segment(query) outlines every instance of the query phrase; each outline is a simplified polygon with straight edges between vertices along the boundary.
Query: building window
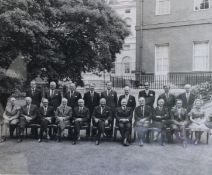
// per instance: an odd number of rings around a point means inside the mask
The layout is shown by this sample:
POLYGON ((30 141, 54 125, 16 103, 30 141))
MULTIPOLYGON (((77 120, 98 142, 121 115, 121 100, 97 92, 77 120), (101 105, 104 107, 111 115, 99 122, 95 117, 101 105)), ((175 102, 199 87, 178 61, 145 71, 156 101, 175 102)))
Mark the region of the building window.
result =
POLYGON ((130 45, 126 44, 125 43, 123 47, 125 51, 126 50, 129 50, 130 49, 130 45))
POLYGON ((155 74, 158 75, 164 75, 168 74, 169 70, 169 46, 168 44, 165 44, 161 45, 156 45, 155 50, 155 74))
POLYGON ((127 9, 126 8, 125 13, 131 13, 131 9, 127 9))
POLYGON ((170 0, 156 0, 156 15, 163 15, 170 14, 170 0))
POLYGON ((209 42, 207 41, 203 42, 194 42, 193 57, 193 71, 208 71, 209 69, 209 42))
POLYGON ((128 57, 124 57, 122 61, 122 70, 124 71, 121 71, 125 74, 130 74, 130 58, 128 57))
POLYGON ((210 1, 208 0, 194 0, 194 10, 196 11, 200 10, 209 9, 210 5, 210 1))
POLYGON ((125 21, 128 29, 130 30, 131 28, 132 19, 130 18, 125 18, 125 21))

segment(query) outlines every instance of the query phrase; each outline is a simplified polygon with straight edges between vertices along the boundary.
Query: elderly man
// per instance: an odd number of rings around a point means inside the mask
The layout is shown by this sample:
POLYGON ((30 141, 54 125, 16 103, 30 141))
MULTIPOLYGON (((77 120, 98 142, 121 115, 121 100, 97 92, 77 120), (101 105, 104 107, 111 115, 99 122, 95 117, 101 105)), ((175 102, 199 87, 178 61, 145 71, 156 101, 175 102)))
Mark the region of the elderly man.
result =
POLYGON ((61 140, 61 137, 62 133, 65 129, 67 125, 70 125, 70 123, 72 116, 72 108, 68 106, 67 107, 68 100, 65 98, 63 98, 60 106, 58 107, 57 108, 56 113, 55 111, 56 123, 58 124, 57 141, 58 142, 62 141, 61 140))
POLYGON ((58 109, 57 108, 61 103, 61 101, 62 97, 60 91, 56 89, 56 84, 53 80, 51 83, 50 81, 50 89, 45 92, 44 97, 48 99, 49 103, 49 105, 54 107, 54 110, 58 109))
POLYGON ((47 139, 49 140, 50 138, 49 133, 47 131, 48 125, 54 123, 55 123, 55 119, 54 108, 52 106, 48 106, 48 99, 45 99, 45 97, 42 101, 42 105, 39 109, 38 111, 38 115, 40 119, 41 125, 39 136, 39 138, 38 142, 42 142, 43 136, 43 132, 45 131, 47 135, 47 139))
POLYGON ((163 99, 164 101, 164 108, 165 106, 168 110, 170 115, 170 113, 171 109, 175 106, 176 100, 176 98, 174 94, 170 93, 170 85, 165 85, 163 86, 164 90, 164 93, 160 94, 157 101, 158 103, 160 99, 163 99))
POLYGON ((130 87, 129 86, 125 86, 124 91, 124 95, 122 95, 119 97, 118 104, 119 108, 121 105, 122 98, 123 100, 125 98, 127 101, 127 107, 130 107, 134 112, 134 110, 136 106, 136 101, 134 96, 129 94, 130 90, 130 87))
MULTIPOLYGON (((100 97, 99 93, 95 92, 95 84, 93 83, 92 82, 89 86, 89 91, 85 93, 83 98, 85 102, 85 106, 89 109, 90 115, 90 121, 95 107, 99 105, 100 97)), ((89 128, 86 132, 86 135, 89 136, 89 131, 90 133, 89 128)))
POLYGON ((125 146, 129 146, 129 144, 128 140, 130 136, 130 131, 132 127, 131 125, 132 121, 133 113, 132 109, 129 107, 127 107, 127 99, 123 98, 125 99, 122 99, 121 103, 121 107, 119 107, 116 109, 116 113, 117 125, 119 128, 123 141, 123 145, 125 146))
POLYGON ((79 99, 78 102, 78 107, 75 107, 73 112, 73 116, 74 132, 74 138, 73 145, 75 145, 77 140, 80 140, 80 130, 81 126, 87 125, 88 127, 89 125, 89 119, 90 115, 89 110, 88 108, 84 106, 84 101, 83 99, 79 99))
POLYGON ((100 101, 100 105, 96 107, 95 107, 92 118, 93 120, 93 125, 97 126, 98 130, 97 133, 98 131, 97 135, 96 140, 96 145, 99 145, 100 140, 104 135, 105 126, 108 126, 110 122, 111 118, 111 112, 110 107, 106 106, 106 101, 103 97, 100 101))
POLYGON ((153 109, 149 106, 145 104, 145 99, 144 97, 140 97, 139 100, 139 106, 135 108, 135 119, 134 126, 137 133, 138 138, 139 142, 139 146, 143 146, 143 139, 145 135, 146 135, 149 130, 150 123, 153 113, 153 109))
POLYGON ((34 80, 30 82, 30 90, 29 88, 26 92, 26 96, 29 97, 33 98, 32 99, 32 104, 34 104, 38 107, 40 107, 41 99, 42 99, 42 95, 41 91, 37 88, 36 82, 34 80))
MULTIPOLYGON (((112 114, 112 118, 111 122, 113 122, 115 117, 115 113, 117 105, 118 100, 117 93, 116 91, 112 90, 112 81, 111 83, 110 81, 106 83, 107 89, 107 90, 101 93, 101 98, 105 98, 106 100, 106 105, 111 108, 112 114)), ((111 137, 113 132, 112 129, 110 131, 106 133, 109 137, 111 137)))
POLYGON ((72 109, 73 109, 78 106, 78 100, 82 98, 81 94, 79 93, 81 92, 76 91, 76 85, 73 83, 71 83, 69 87, 69 91, 63 96, 68 100, 68 106, 72 107, 72 109))
POLYGON ((138 98, 142 97, 145 98, 145 104, 153 108, 154 103, 155 99, 155 91, 151 90, 150 91, 150 87, 149 82, 145 82, 144 85, 145 90, 140 91, 139 94, 138 98))
POLYGON ((191 93, 191 85, 189 84, 187 84, 183 87, 185 88, 185 92, 179 95, 178 98, 179 99, 183 100, 182 101, 182 107, 186 109, 188 113, 190 112, 193 106, 193 104, 196 98, 194 94, 191 93))
MULTIPOLYGON (((20 112, 19 121, 19 137, 18 142, 22 142, 23 137, 24 133, 24 131, 27 125, 32 124, 38 124, 39 122, 39 120, 37 116, 37 106, 33 104, 32 105, 32 101, 31 97, 27 97, 25 98, 26 104, 21 108, 20 112)), ((32 131, 32 133, 34 137, 37 137, 37 129, 35 128, 31 128, 35 130, 32 131)))

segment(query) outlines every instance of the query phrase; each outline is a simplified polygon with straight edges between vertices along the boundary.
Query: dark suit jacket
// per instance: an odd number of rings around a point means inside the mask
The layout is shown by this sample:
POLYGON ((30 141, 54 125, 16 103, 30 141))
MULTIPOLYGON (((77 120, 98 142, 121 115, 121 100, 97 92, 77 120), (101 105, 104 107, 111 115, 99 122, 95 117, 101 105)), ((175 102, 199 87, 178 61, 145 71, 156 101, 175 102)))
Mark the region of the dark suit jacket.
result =
POLYGON ((169 94, 168 100, 165 93, 163 93, 159 95, 157 102, 161 99, 163 99, 165 103, 164 102, 164 106, 168 108, 169 111, 171 111, 171 109, 175 106, 176 100, 176 99, 175 95, 174 95, 170 93, 169 94))
POLYGON ((98 106, 96 107, 95 108, 93 112, 92 118, 95 119, 95 118, 105 121, 106 120, 110 121, 112 116, 111 115, 111 111, 110 107, 106 106, 105 107, 101 115, 101 108, 102 107, 98 106))
POLYGON ((94 93, 93 98, 93 102, 92 100, 90 90, 88 93, 87 91, 84 95, 84 99, 83 97, 85 104, 85 106, 89 109, 90 113, 90 117, 92 115, 95 107, 99 105, 100 100, 100 96, 99 93, 95 92, 94 93))
POLYGON ((78 105, 78 100, 82 98, 81 94, 79 93, 80 92, 74 91, 73 95, 72 93, 70 97, 70 91, 69 91, 64 95, 65 99, 66 97, 68 101, 68 106, 69 106, 73 108, 77 107, 78 105))
POLYGON ((53 117, 55 117, 54 108, 55 107, 49 106, 47 107, 47 111, 45 116, 44 113, 44 107, 42 107, 44 106, 40 107, 38 111, 38 115, 41 120, 47 117, 55 118, 53 117))
POLYGON ((41 102, 42 96, 42 95, 41 91, 37 88, 36 87, 34 94, 32 94, 32 90, 30 89, 29 88, 26 92, 26 97, 31 97, 32 99, 32 104, 38 105, 36 106, 39 107, 41 102))
POLYGON ((151 90, 150 89, 148 94, 146 94, 145 90, 143 90, 139 92, 139 98, 142 97, 144 97, 146 102, 146 106, 147 105, 153 108, 154 103, 155 99, 155 91, 151 90))
MULTIPOLYGON (((129 96, 127 104, 127 107, 131 107, 132 111, 133 109, 133 112, 136 106, 136 101, 134 96, 130 95, 129 96)), ((121 95, 119 98, 118 102, 118 106, 121 107, 121 101, 124 97, 125 99, 125 95, 121 95)))
POLYGON ((81 118, 83 122, 88 122, 90 118, 90 116, 89 109, 87 107, 83 107, 83 110, 81 111, 79 111, 79 107, 75 107, 73 111, 73 118, 74 120, 78 118, 81 118))
POLYGON ((33 104, 30 105, 29 116, 28 113, 27 105, 25 105, 21 108, 20 113, 20 117, 28 116, 28 117, 32 118, 33 121, 38 119, 37 116, 37 111, 38 113, 37 106, 33 104))
POLYGON ((132 114, 132 109, 130 107, 126 107, 125 111, 124 109, 123 111, 122 107, 117 107, 116 110, 116 118, 119 123, 120 119, 129 119, 127 120, 132 121, 133 113, 132 114))
POLYGON ((136 107, 135 110, 134 117, 135 115, 135 126, 136 124, 136 123, 140 121, 140 120, 146 118, 149 122, 152 118, 153 112, 153 108, 149 107, 151 106, 145 105, 144 107, 144 111, 141 110, 141 106, 136 107))
POLYGON ((180 114, 177 109, 178 108, 173 108, 171 111, 171 119, 174 120, 175 120, 179 122, 183 121, 188 120, 187 110, 184 108, 182 108, 180 114))
POLYGON ((153 115, 152 120, 157 122, 161 122, 161 121, 170 119, 168 108, 164 106, 160 111, 159 107, 156 107, 154 110, 154 111, 153 115), (156 118, 156 116, 161 116, 161 118, 156 118))
POLYGON ((65 120, 70 120, 72 117, 72 108, 68 106, 65 107, 65 111, 64 109, 63 111, 64 107, 63 106, 59 106, 58 108, 57 106, 57 109, 55 113, 55 117, 57 118, 58 117, 64 117, 67 119, 65 120))
POLYGON ((55 88, 54 93, 52 97, 50 97, 50 90, 49 90, 44 93, 44 97, 48 99, 49 101, 49 106, 53 106, 55 110, 56 110, 59 105, 60 107, 62 97, 60 91, 56 89, 55 88))
POLYGON ((191 108, 192 110, 193 104, 196 98, 194 94, 190 93, 189 99, 187 102, 186 93, 183 93, 179 95, 178 98, 182 100, 182 103, 183 101, 182 107, 187 109, 187 112, 190 112, 191 108))
POLYGON ((106 100, 106 105, 110 107, 112 111, 115 111, 115 109, 117 106, 118 97, 117 96, 117 92, 112 90, 111 90, 109 94, 110 95, 107 95, 107 91, 102 92, 101 94, 101 98, 105 98, 106 100))

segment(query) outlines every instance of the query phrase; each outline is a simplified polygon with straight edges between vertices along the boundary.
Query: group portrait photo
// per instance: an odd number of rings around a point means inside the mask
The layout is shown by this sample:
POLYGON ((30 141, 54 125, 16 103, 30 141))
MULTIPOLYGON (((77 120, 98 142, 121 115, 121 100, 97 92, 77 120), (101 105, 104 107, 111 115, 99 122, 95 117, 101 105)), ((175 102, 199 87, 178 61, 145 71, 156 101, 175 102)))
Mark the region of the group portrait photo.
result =
POLYGON ((212 159, 211 137, 212 133, 212 80, 211 35, 212 4, 211 0, 38 0, 0 0, 0 174, 34 174, 45 175, 49 174, 92 175, 135 175, 139 174, 150 175, 210 175, 211 171, 212 159))

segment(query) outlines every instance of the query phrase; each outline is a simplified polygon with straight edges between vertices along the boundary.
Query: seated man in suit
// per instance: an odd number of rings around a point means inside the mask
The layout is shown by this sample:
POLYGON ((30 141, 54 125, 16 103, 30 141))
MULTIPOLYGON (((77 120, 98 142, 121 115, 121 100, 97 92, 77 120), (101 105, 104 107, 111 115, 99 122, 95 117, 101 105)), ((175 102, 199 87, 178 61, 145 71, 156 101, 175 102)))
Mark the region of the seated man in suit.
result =
POLYGON ((93 120, 93 125, 97 126, 98 128, 96 140, 96 145, 99 145, 100 140, 104 135, 105 126, 109 125, 111 118, 111 111, 109 107, 107 106, 106 105, 106 101, 103 97, 100 101, 100 105, 96 107, 95 107, 92 118, 93 120))
POLYGON ((154 111, 152 119, 152 123, 151 128, 155 128, 152 130, 156 130, 158 133, 156 138, 157 140, 157 138, 160 132, 161 135, 161 139, 160 142, 162 146, 164 145, 166 130, 166 126, 171 122, 170 119, 168 109, 164 104, 165 104, 164 100, 162 98, 158 100, 158 105, 154 110, 154 111))
POLYGON ((40 107, 41 99, 42 99, 42 95, 40 89, 38 89, 35 81, 34 80, 30 82, 30 90, 29 88, 26 92, 26 96, 29 97, 33 98, 32 99, 32 104, 37 105, 35 106, 40 107))
POLYGON ((139 100, 139 106, 135 108, 135 120, 134 124, 135 130, 137 133, 139 144, 139 146, 143 146, 143 139, 146 135, 149 130, 150 124, 151 118, 152 120, 153 111, 151 107, 147 105, 145 105, 145 99, 144 97, 140 97, 139 100))
POLYGON ((147 105, 153 108, 154 103, 155 99, 155 91, 149 89, 150 87, 149 82, 145 82, 144 85, 145 90, 140 91, 139 94, 138 99, 140 99, 140 97, 146 98, 145 99, 145 105, 147 105))
POLYGON ((61 137, 62 133, 65 129, 67 125, 70 125, 70 123, 72 116, 72 108, 67 105, 68 101, 66 98, 63 98, 61 104, 57 109, 55 113, 56 123, 58 124, 57 141, 58 142, 62 141, 61 140, 61 137))
POLYGON ((164 90, 164 93, 160 94, 157 101, 158 103, 160 99, 163 99, 164 101, 164 107, 165 107, 167 108, 169 113, 170 113, 171 109, 175 106, 176 100, 176 98, 174 94, 170 93, 170 85, 165 85, 163 86, 164 90))
MULTIPOLYGON (((95 84, 93 83, 92 82, 89 86, 89 91, 85 93, 83 98, 85 103, 85 106, 89 109, 90 115, 90 120, 91 120, 93 112, 95 107, 99 105, 100 100, 100 96, 99 93, 95 92, 95 84)), ((90 129, 86 130, 86 135, 89 136, 89 134, 90 130, 88 130, 90 129)))
POLYGON ((130 131, 132 127, 131 123, 132 123, 133 112, 131 108, 129 107, 127 107, 127 101, 124 97, 124 99, 122 99, 121 103, 121 107, 118 107, 116 110, 116 115, 117 125, 119 128, 123 141, 123 145, 125 146, 129 146, 129 142, 128 141, 131 133, 130 131))
POLYGON ((187 111, 188 114, 191 110, 193 106, 194 102, 196 98, 196 96, 192 93, 191 92, 191 86, 190 84, 186 84, 185 87, 185 92, 179 95, 178 98, 179 99, 183 100, 182 101, 182 107, 186 109, 187 111))
POLYGON ((74 138, 73 145, 75 145, 77 140, 80 140, 80 130, 81 126, 85 125, 89 126, 89 119, 90 115, 89 110, 88 108, 84 106, 84 101, 83 99, 79 99, 78 102, 78 107, 75 107, 73 112, 73 116, 74 132, 74 138))
POLYGON ((125 86, 124 91, 124 95, 122 95, 119 97, 118 104, 119 108, 121 106, 121 102, 124 97, 127 101, 127 107, 130 107, 132 110, 133 112, 136 106, 136 101, 134 96, 129 94, 130 90, 129 86, 125 86))
POLYGON ((188 114, 186 109, 182 107, 183 102, 182 101, 181 99, 177 99, 176 104, 176 105, 171 111, 171 117, 172 123, 173 121, 172 127, 174 130, 175 136, 176 134, 177 139, 181 140, 183 143, 183 147, 186 147, 187 145, 187 141, 186 128, 189 124, 188 118, 188 114))
POLYGON ((56 84, 53 80, 51 83, 50 81, 50 89, 45 92, 44 97, 48 99, 49 103, 49 105, 54 107, 54 110, 58 109, 57 108, 61 103, 61 101, 62 97, 60 91, 56 89, 56 84))
POLYGON ((38 113, 39 119, 40 117, 41 126, 39 135, 39 139, 38 142, 42 142, 43 136, 43 132, 46 132, 48 141, 50 138, 48 131, 47 133, 48 125, 55 123, 55 117, 54 108, 52 106, 48 106, 48 99, 43 98, 45 99, 42 100, 42 104, 44 104, 39 108, 38 113))
MULTIPOLYGON (((31 105, 32 100, 31 97, 26 97, 25 99, 26 103, 27 104, 23 106, 20 111, 19 122, 19 137, 18 142, 22 142, 23 137, 24 133, 24 131, 27 125, 32 124, 38 124, 39 122, 39 120, 37 116, 37 106, 32 104, 31 105)), ((34 137, 37 137, 37 128, 33 134, 34 137)))

